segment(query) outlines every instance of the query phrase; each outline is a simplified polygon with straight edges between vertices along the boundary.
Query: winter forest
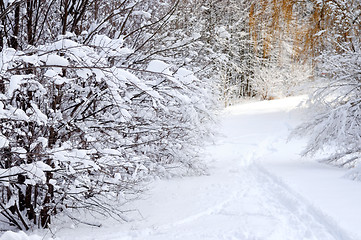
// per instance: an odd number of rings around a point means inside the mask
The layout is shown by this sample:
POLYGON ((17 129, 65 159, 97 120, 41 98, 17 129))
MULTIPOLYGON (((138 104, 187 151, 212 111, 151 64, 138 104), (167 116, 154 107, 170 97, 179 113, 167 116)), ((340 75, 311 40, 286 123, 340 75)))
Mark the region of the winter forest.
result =
POLYGON ((123 206, 146 193, 146 184, 155 179, 168 179, 206 174, 208 166, 202 159, 202 147, 217 134, 218 112, 241 101, 264 101, 311 93, 307 105, 315 113, 292 131, 292 136, 307 137, 308 141, 301 154, 311 156, 322 151, 328 152, 321 161, 334 165, 353 169, 352 179, 360 178, 358 169, 361 147, 361 31, 361 2, 357 0, 107 0, 0 0, 0 231, 46 229, 59 217, 83 224, 97 225, 81 218, 83 212, 127 222, 128 212, 123 206))

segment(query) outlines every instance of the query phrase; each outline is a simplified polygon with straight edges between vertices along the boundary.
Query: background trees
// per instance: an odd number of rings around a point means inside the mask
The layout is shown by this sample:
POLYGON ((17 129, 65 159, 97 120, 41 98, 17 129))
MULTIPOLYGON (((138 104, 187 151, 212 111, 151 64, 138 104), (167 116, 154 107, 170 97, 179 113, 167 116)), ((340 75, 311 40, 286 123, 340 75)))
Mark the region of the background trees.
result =
POLYGON ((310 1, 277 1, 253 1, 249 11, 249 24, 251 39, 253 44, 254 60, 254 74, 251 81, 255 93, 265 99, 271 99, 283 96, 289 96, 299 91, 303 84, 308 84, 311 80, 312 59, 308 54, 304 54, 305 49, 303 37, 308 28, 313 28, 312 24, 309 20, 311 16, 312 7, 310 1))
POLYGON ((209 10, 210 19, 214 14, 213 21, 208 21, 209 25, 213 24, 213 29, 210 31, 214 33, 211 40, 212 50, 219 55, 215 59, 217 67, 217 72, 219 73, 220 85, 223 100, 226 106, 231 104, 238 99, 245 97, 253 97, 257 94, 252 83, 254 76, 255 55, 251 38, 248 15, 250 10, 250 1, 239 0, 223 1, 222 4, 218 3, 211 5, 209 10))

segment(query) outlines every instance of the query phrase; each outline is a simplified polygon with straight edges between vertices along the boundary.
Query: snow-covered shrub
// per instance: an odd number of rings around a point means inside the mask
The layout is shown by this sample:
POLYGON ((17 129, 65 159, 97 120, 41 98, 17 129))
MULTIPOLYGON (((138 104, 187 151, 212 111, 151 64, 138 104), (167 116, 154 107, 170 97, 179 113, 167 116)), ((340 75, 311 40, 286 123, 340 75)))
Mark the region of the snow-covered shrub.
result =
POLYGON ((45 227, 50 221, 50 216, 67 208, 83 208, 90 209, 102 208, 103 214, 115 214, 113 207, 100 199, 119 200, 130 189, 129 194, 137 190, 130 187, 138 180, 139 172, 148 170, 142 165, 147 162, 146 157, 124 148, 129 140, 123 137, 124 131, 128 126, 131 116, 128 111, 130 107, 125 92, 130 96, 138 94, 139 90, 150 91, 151 87, 137 83, 141 81, 130 72, 120 68, 110 67, 106 58, 112 54, 121 54, 130 50, 122 46, 122 41, 109 39, 107 36, 95 36, 91 46, 85 46, 66 38, 25 51, 16 51, 6 48, 2 53, 1 77, 4 81, 4 92, 2 96, 1 111, 2 163, 1 176, 5 183, 2 187, 6 194, 3 199, 4 211, 11 223, 22 224, 21 228, 28 228, 31 221, 45 227), (104 49, 109 52, 104 55, 104 49))
MULTIPOLYGON (((218 75, 214 73, 214 66, 213 57, 209 53, 210 48, 206 42, 205 37, 204 2, 196 0, 190 1, 176 1, 176 8, 172 7, 165 14, 173 11, 172 16, 163 24, 161 29, 157 29, 157 34, 148 39, 141 48, 137 48, 137 54, 133 54, 128 58, 132 68, 145 68, 150 72, 156 72, 158 75, 150 75, 146 72, 138 71, 136 76, 156 84, 155 88, 161 93, 167 92, 160 104, 170 107, 165 111, 156 110, 161 122, 155 124, 162 126, 172 132, 177 135, 170 134, 176 141, 175 147, 182 141, 184 146, 180 149, 166 147, 162 142, 162 151, 167 159, 178 158, 182 161, 175 164, 188 171, 201 170, 196 165, 198 164, 195 158, 198 143, 206 139, 212 131, 209 124, 213 119, 212 111, 218 107, 216 100, 216 94, 214 90, 218 82, 218 75), (176 109, 182 109, 182 114, 176 109)), ((165 1, 170 7, 172 1, 165 1)), ((167 145, 173 145, 169 141, 167 145)))
MULTIPOLYGON (((197 160, 197 149, 209 133, 208 121, 211 120, 209 86, 193 74, 194 66, 180 66, 182 56, 176 56, 183 45, 176 45, 167 50, 171 57, 160 59, 160 54, 152 54, 153 49, 168 47, 164 41, 154 41, 158 35, 164 37, 166 32, 164 27, 177 6, 170 1, 162 4, 148 1, 114 1, 112 6, 107 2, 97 1, 86 8, 86 2, 75 6, 73 1, 66 6, 55 0, 52 6, 48 6, 49 13, 46 20, 53 21, 59 12, 56 8, 69 10, 62 13, 63 23, 53 22, 58 27, 48 31, 38 32, 42 39, 31 44, 21 38, 13 45, 3 41, 0 65, 0 171, 1 219, 21 229, 27 229, 35 225, 47 227, 54 215, 61 213, 75 220, 74 211, 86 210, 122 219, 122 204, 138 195, 142 190, 140 183, 153 175, 168 176, 203 172, 203 166, 197 160), (83 15, 78 15, 74 8, 80 9, 83 15), (100 17, 92 23, 94 16, 100 17), (155 9, 160 10, 151 15, 155 9)), ((44 20, 43 27, 47 29, 49 23, 44 20)), ((42 10, 45 3, 39 2, 42 10)), ((29 29, 22 29, 21 35, 29 29)))
POLYGON ((360 129, 361 119, 361 101, 360 97, 361 91, 361 54, 360 45, 355 43, 355 50, 346 46, 343 53, 328 52, 320 56, 322 62, 320 70, 320 77, 331 80, 326 86, 317 90, 314 94, 311 102, 314 106, 316 113, 310 121, 300 126, 295 132, 297 134, 305 134, 309 135, 308 144, 303 154, 312 154, 322 151, 326 151, 329 156, 324 161, 341 166, 354 167, 359 163, 361 148, 361 133, 360 129))

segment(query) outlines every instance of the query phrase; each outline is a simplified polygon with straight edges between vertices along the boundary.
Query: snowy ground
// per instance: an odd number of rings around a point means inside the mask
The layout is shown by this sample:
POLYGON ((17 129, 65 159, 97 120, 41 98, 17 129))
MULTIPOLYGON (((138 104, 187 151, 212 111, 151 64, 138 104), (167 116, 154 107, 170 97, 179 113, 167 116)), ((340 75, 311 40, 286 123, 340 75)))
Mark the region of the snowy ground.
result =
MULTIPOLYGON (((134 203, 131 207, 139 209, 143 218, 124 224, 106 221, 100 229, 80 225, 74 228, 52 228, 54 235, 48 233, 47 237, 64 240, 91 240, 171 240, 175 239, 190 240, 212 239, 267 240, 351 240, 361 239, 361 183, 344 179, 345 170, 329 167, 318 163, 311 159, 302 159, 298 154, 305 142, 301 140, 286 141, 291 128, 297 124, 302 116, 302 111, 294 110, 304 97, 296 97, 287 99, 243 104, 229 108, 224 112, 220 132, 224 135, 206 149, 206 154, 210 167, 209 175, 205 176, 154 182, 150 187, 147 197, 134 203)), ((5 233, 0 240, 28 240, 25 235, 5 233)), ((39 236, 32 235, 31 239, 43 239, 39 236)))

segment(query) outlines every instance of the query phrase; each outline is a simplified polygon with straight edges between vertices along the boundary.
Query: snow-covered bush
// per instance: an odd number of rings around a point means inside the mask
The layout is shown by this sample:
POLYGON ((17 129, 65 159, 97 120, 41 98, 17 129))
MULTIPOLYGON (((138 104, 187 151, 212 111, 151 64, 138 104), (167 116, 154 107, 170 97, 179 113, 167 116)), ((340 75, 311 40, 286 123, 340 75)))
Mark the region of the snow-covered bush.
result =
POLYGON ((354 167, 358 164, 361 154, 361 133, 360 129, 361 119, 361 102, 360 98, 361 88, 361 52, 359 44, 355 43, 356 49, 354 50, 345 46, 343 53, 337 54, 330 52, 326 53, 319 58, 323 60, 320 74, 322 78, 332 80, 326 86, 317 90, 314 94, 312 99, 312 103, 316 113, 310 121, 300 126, 295 133, 309 135, 308 144, 303 154, 313 154, 320 151, 326 151, 329 156, 324 161, 341 166, 354 167))
POLYGON ((24 219, 32 220, 44 227, 50 222, 50 215, 71 207, 92 209, 101 207, 104 214, 114 214, 113 207, 104 202, 96 204, 95 199, 119 199, 138 179, 139 172, 149 170, 143 165, 150 161, 147 157, 125 149, 131 140, 124 137, 132 117, 129 113, 129 98, 142 90, 159 98, 150 87, 144 84, 133 74, 123 69, 110 67, 106 57, 130 51, 122 46, 122 41, 112 40, 105 36, 96 35, 91 46, 84 46, 66 38, 25 51, 16 51, 6 48, 2 53, 1 77, 5 80, 1 106, 2 167, 1 176, 5 184, 2 189, 6 194, 3 199, 4 212, 12 223, 22 224, 26 229, 31 224, 24 219), (104 55, 104 48, 109 52, 104 55))
MULTIPOLYGON (((150 53, 153 49, 169 47, 160 41, 154 41, 158 35, 164 37, 166 30, 165 26, 174 12, 177 4, 172 1, 160 3, 151 1, 95 1, 88 6, 86 1, 72 1, 45 3, 36 1, 40 10, 49 11, 41 19, 43 30, 31 28, 40 38, 31 42, 24 37, 2 42, 0 69, 0 192, 1 219, 23 230, 36 225, 46 228, 54 215, 61 213, 73 219, 82 220, 74 216, 74 211, 90 211, 119 219, 123 218, 121 205, 138 195, 142 190, 140 183, 152 176, 169 176, 203 172, 203 166, 197 160, 197 149, 209 133, 208 123, 211 117, 208 85, 193 74, 194 64, 190 67, 179 65, 182 57, 175 55, 184 45, 176 45, 167 50, 171 57, 159 59, 161 55, 150 53), (48 28, 51 23, 60 28, 48 28), (63 20, 56 22, 57 17, 63 20)), ((9 4, 9 19, 28 12, 28 21, 33 16, 29 6, 20 2, 16 5, 9 4), (17 12, 18 7, 26 10, 17 12)), ((30 28, 13 28, 8 34, 29 37, 30 28)), ((186 43, 190 39, 180 39, 186 43)))

